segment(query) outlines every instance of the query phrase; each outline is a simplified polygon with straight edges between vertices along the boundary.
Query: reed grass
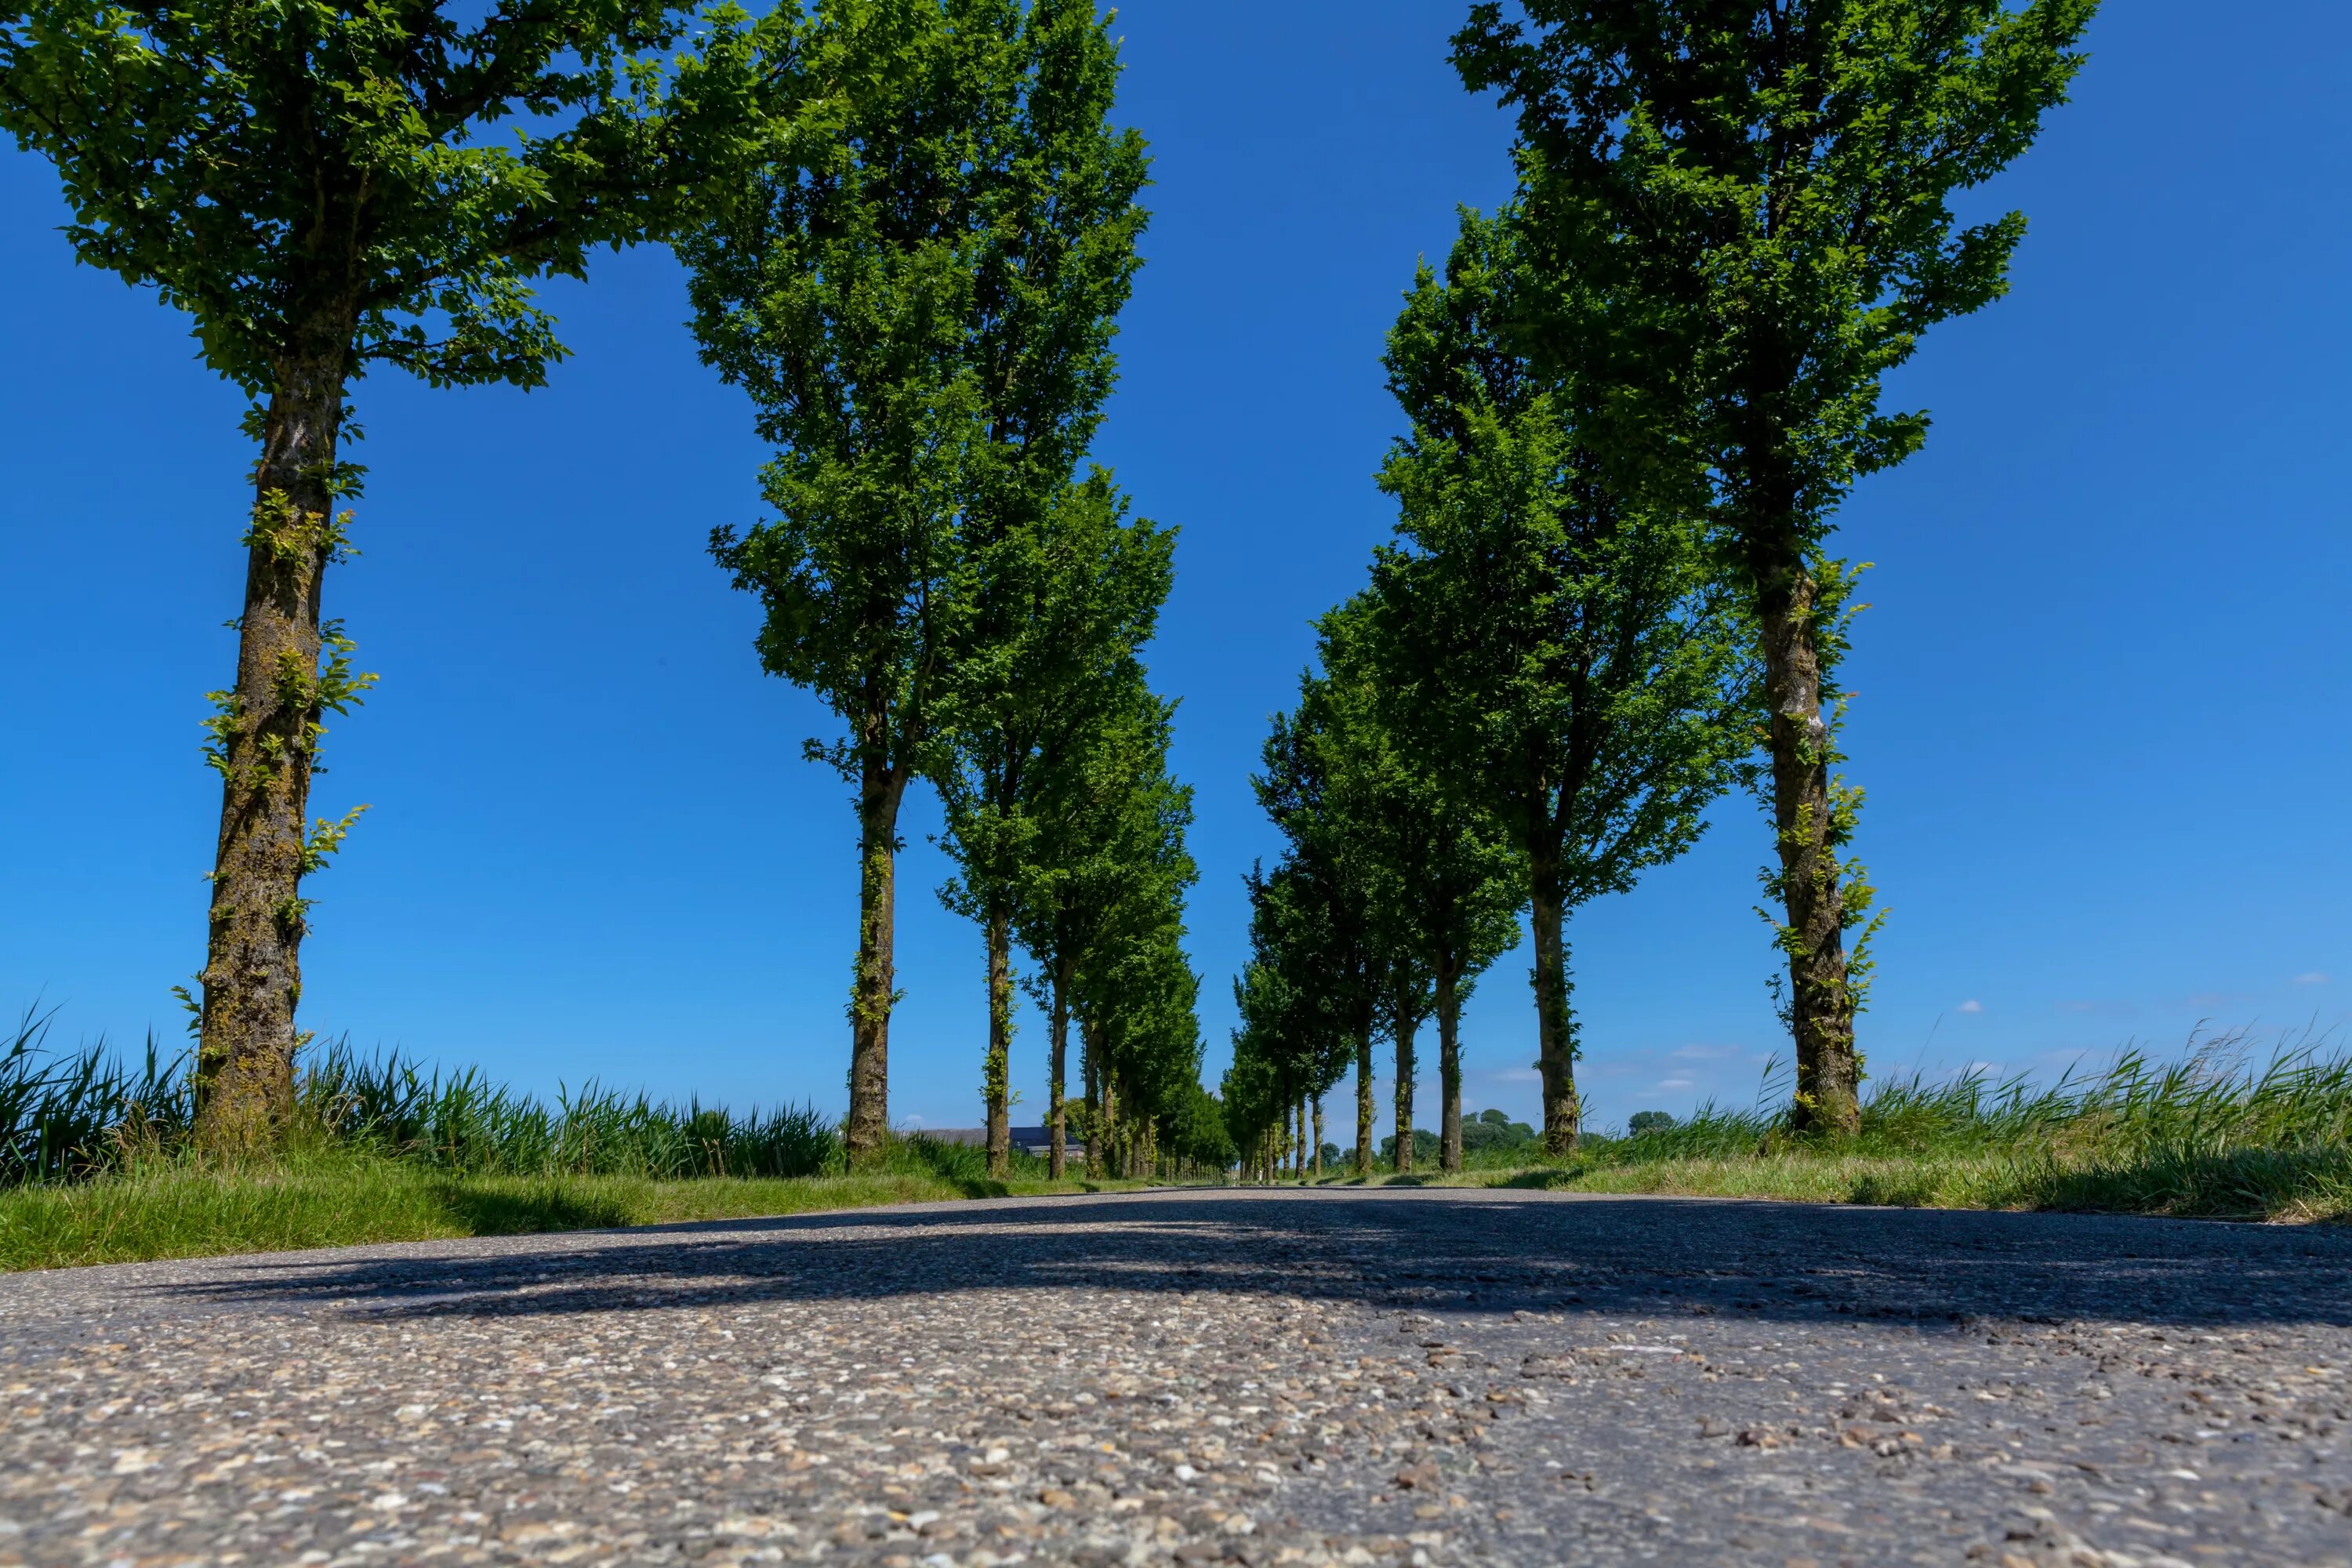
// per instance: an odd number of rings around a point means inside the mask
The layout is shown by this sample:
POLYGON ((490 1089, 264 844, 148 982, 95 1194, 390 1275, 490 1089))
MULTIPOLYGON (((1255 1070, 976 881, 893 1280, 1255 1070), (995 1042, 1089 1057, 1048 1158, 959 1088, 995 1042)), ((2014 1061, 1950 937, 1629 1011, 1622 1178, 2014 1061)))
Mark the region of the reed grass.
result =
POLYGON ((2128 1047, 2101 1068, 2070 1069, 2053 1083, 1973 1069, 1938 1079, 1919 1072, 1877 1080, 1865 1094, 1859 1135, 1839 1139, 1806 1138, 1790 1131, 1783 1067, 1769 1067, 1754 1106, 1743 1109, 1709 1102, 1673 1127, 1587 1136, 1572 1156, 1550 1161, 1507 1150, 1455 1175, 1380 1178, 1394 1182, 1758 1197, 1902 1205, 2098 1211, 2285 1221, 2352 1220, 2352 1057, 2307 1033, 2263 1055, 2248 1030, 2193 1038, 2179 1058, 2165 1061, 2128 1047))

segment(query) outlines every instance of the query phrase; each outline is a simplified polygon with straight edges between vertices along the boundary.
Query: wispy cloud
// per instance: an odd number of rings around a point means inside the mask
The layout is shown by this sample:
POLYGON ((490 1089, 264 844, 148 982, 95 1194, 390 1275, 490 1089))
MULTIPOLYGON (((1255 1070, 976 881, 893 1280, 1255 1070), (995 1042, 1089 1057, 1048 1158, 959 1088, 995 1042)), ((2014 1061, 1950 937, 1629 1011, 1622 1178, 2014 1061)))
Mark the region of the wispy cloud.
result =
POLYGON ((2325 973, 2310 972, 2296 976, 2294 983, 2298 985, 2313 985, 2330 984, 2330 976, 2325 973))
POLYGON ((1958 1005, 1954 1011, 1966 1015, 1981 1014, 1984 1010, 1983 1005, 1979 1000, 1970 999, 1958 1005))
POLYGON ((1675 1090, 1690 1089, 1696 1086, 1692 1079, 1676 1077, 1661 1080, 1655 1087, 1661 1090, 1675 1090))

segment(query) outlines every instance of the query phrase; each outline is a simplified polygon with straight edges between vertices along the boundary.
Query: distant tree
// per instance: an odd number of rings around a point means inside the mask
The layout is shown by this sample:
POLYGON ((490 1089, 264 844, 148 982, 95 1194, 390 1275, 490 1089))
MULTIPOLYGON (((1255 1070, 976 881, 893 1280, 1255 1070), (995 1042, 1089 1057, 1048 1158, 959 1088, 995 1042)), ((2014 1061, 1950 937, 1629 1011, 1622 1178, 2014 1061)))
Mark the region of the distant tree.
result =
POLYGON ((1676 1124, 1675 1120, 1670 1113, 1658 1110, 1646 1110, 1634 1113, 1628 1121, 1628 1132, 1637 1136, 1647 1132, 1669 1131, 1676 1124))
POLYGON ((961 870, 947 900, 980 923, 986 953, 989 1033, 982 1076, 990 1169, 1001 1176, 1008 1167, 1007 1092, 1013 998, 1012 914, 1035 827, 1028 805, 1054 730, 1088 724, 1120 662, 1148 637, 1169 587, 1171 536, 1147 524, 1118 527, 1124 506, 1106 474, 1076 475, 1113 383, 1115 320, 1129 291, 1144 216, 1134 201, 1148 167, 1140 136, 1109 125, 1118 47, 1091 0, 1034 0, 1025 10, 1010 4, 950 6, 951 26, 1000 30, 1009 51, 1009 100, 996 108, 1003 122, 980 131, 992 171, 976 218, 984 227, 974 304, 982 443, 973 452, 974 493, 967 504, 955 600, 965 607, 943 667, 938 722, 947 743, 938 778, 949 811, 946 842, 961 870))
POLYGON ((1328 867, 1319 867, 1294 847, 1272 871, 1255 866, 1245 880, 1250 900, 1250 957, 1234 987, 1241 1024, 1233 1036, 1235 1061, 1246 1070, 1242 1093, 1226 1097, 1244 1119, 1242 1142, 1254 1133, 1269 1141, 1269 1164, 1288 1158, 1300 1176, 1321 1154, 1320 1099, 1369 1048, 1369 1012, 1359 970, 1366 954, 1361 922, 1335 909, 1328 867))
MULTIPOLYGON (((1136 807, 1164 774, 1165 711, 1142 686, 1134 654, 1150 636, 1171 582, 1172 532, 1121 521, 1122 506, 1106 474, 1097 471, 973 552, 965 601, 974 605, 973 630, 950 665, 940 709, 948 743, 938 776, 947 820, 943 842, 959 868, 942 900, 982 925, 987 959, 989 1036, 982 1083, 991 1169, 1002 1175, 1009 1162, 1008 1086, 1013 1005, 1012 935, 1021 923, 1040 942, 1032 952, 1048 965, 1049 1005, 1065 1010, 1068 969, 1079 957, 1061 933, 1101 922, 1114 907, 1068 908, 1071 870, 1107 845, 1094 831, 1128 826, 1136 807), (1087 778, 1108 753, 1145 767, 1144 773, 1087 778), (1107 815, 1093 793, 1107 784, 1113 792, 1107 815)), ((1056 1070, 1048 1110, 1049 1126, 1058 1127, 1061 1077, 1056 1070)), ((1066 1039, 1066 1010, 1054 1013, 1055 1060, 1066 1039)), ((1122 859, 1118 868, 1132 877, 1142 868, 1122 859)))
MULTIPOLYGON (((192 315, 204 362, 252 399, 244 429, 257 446, 236 680, 215 697, 208 756, 224 782, 198 1025, 198 1135, 216 1149, 270 1142, 292 1110, 306 878, 333 853, 353 819, 307 821, 324 715, 347 710, 373 678, 353 670, 351 644, 320 608, 325 571, 348 552, 347 512, 362 473, 341 451, 355 437, 350 384, 378 364, 405 370, 437 386, 493 383, 535 387, 564 352, 529 284, 541 275, 582 276, 593 247, 626 244, 669 228, 701 185, 745 154, 760 78, 740 11, 712 12, 700 55, 681 48, 697 11, 667 0, 591 6, 570 0, 501 0, 460 9, 429 0, 394 8, 224 0, 114 6, 89 0, 16 0, 0 14, 0 127, 58 166, 75 220, 66 232, 81 260, 157 291, 192 315), (509 141, 487 134, 512 118, 509 141)), ((789 67, 793 16, 762 23, 770 61, 789 67)))
POLYGON ((1071 466, 1091 431, 1108 368, 1097 351, 1132 263, 1129 175, 1095 167, 1108 153, 1097 103, 1061 74, 1107 70, 1092 16, 1057 0, 1025 12, 1012 0, 830 0, 798 38, 803 92, 771 128, 765 158, 711 218, 680 239, 703 358, 752 396, 760 433, 779 449, 761 477, 773 521, 713 531, 713 554, 767 609, 758 645, 765 668, 812 689, 835 710, 845 732, 806 749, 853 784, 860 829, 860 927, 852 990, 847 1154, 858 1163, 878 1153, 887 1132, 887 1037, 894 986, 895 876, 898 813, 910 783, 946 771, 958 658, 970 655, 993 585, 980 559, 1063 499, 1071 466), (1083 284, 1041 257, 1099 240, 1111 254, 1083 284), (1051 191, 1066 174, 1074 200, 1066 231, 1051 191))
MULTIPOLYGON (((1439 1161, 1444 1170, 1462 1165, 1459 1014, 1481 973, 1517 941, 1517 912, 1526 901, 1527 879, 1521 859, 1504 827, 1484 805, 1449 792, 1419 749, 1411 716, 1399 713, 1396 698, 1409 688, 1411 653, 1389 643, 1376 601, 1367 592, 1327 615, 1319 621, 1318 657, 1326 675, 1319 688, 1327 767, 1346 778, 1347 827, 1367 866, 1367 889, 1379 943, 1388 952, 1387 1026, 1395 1052, 1394 1114, 1399 1127, 1414 1124, 1415 1028, 1430 1010, 1439 1024, 1442 1108, 1439 1161)), ((1417 1146, 1408 1144, 1401 1171, 1410 1169, 1417 1146)))
MULTIPOLYGON (((1372 1049, 1380 1011, 1392 1003, 1397 964, 1412 958, 1391 944, 1379 921, 1379 868, 1364 826, 1374 803, 1349 771, 1333 741, 1330 694, 1324 678, 1302 674, 1297 710, 1276 716, 1254 784, 1261 805, 1288 845, 1274 874, 1252 879, 1254 955, 1283 974, 1297 1008, 1288 1049, 1316 1066, 1295 1083, 1298 1094, 1317 1096, 1339 1075, 1334 1065, 1342 1051, 1353 1060, 1356 1079, 1356 1174, 1370 1175, 1373 1140, 1372 1049)), ((1299 1130, 1304 1147, 1319 1148, 1320 1140, 1299 1130)))
MULTIPOLYGON (((1030 986, 1047 1013, 1049 1169, 1057 1180, 1066 1169, 1068 1038, 1080 977, 1122 946, 1148 937, 1196 875, 1183 839, 1192 817, 1191 791, 1169 776, 1167 765, 1173 705, 1150 692, 1139 664, 1129 658, 1098 689, 1089 689, 1072 722, 1051 728, 1025 788, 1025 835, 1012 912, 1014 933, 1038 966, 1030 986)), ((1091 1080, 1081 1103, 1091 1118, 1103 1086, 1091 1080)), ((1089 1164, 1099 1159, 1098 1140, 1088 1138, 1089 1164)))
POLYGON ((1963 226, 1949 207, 1950 194, 1982 184, 2027 149, 2084 61, 2076 47, 2097 0, 1521 0, 1522 21, 1481 3, 1454 40, 1454 59, 1472 90, 1495 89, 1517 110, 1528 259, 1546 280, 1520 314, 1557 362, 1626 368, 1614 398, 1681 437, 1675 455, 1709 490, 1721 571, 1742 593, 1759 647, 1778 863, 1766 880, 1786 912, 1778 925, 1797 1061, 1798 1125, 1852 1132, 1859 1119, 1853 1027, 1868 963, 1845 937, 1866 921, 1871 891, 1846 854, 1861 795, 1835 776, 1839 658, 1853 572, 1827 553, 1835 510, 1858 479, 1903 461, 1923 444, 1927 416, 1881 409, 1881 377, 1908 360, 1926 329, 2000 296, 2025 223, 2018 213, 1963 226), (1612 353, 1639 332, 1639 353, 1612 353))
POLYGON ((1400 501, 1399 546, 1383 551, 1375 570, 1375 608, 1391 658, 1388 706, 1453 795, 1501 825, 1520 855, 1529 897, 1546 1142, 1555 1153, 1573 1148, 1581 1115, 1572 1069, 1578 1051, 1563 928, 1570 911, 1683 852, 1748 742, 1737 722, 1738 675, 1730 625, 1708 588, 1696 520, 1673 505, 1622 484, 1613 451, 1588 440, 1578 401, 1601 391, 1530 361, 1510 335, 1527 285, 1514 217, 1466 214, 1443 282, 1423 266, 1388 343, 1390 384, 1412 426, 1382 468, 1381 485, 1400 501))

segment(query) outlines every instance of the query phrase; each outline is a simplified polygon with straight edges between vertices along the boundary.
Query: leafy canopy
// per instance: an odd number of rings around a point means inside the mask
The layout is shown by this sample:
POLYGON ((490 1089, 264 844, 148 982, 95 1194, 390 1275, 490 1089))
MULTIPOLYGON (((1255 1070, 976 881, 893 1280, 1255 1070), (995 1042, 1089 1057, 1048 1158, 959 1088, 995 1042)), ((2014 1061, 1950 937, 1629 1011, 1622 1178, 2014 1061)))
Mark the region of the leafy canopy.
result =
MULTIPOLYGON (((0 126, 58 166, 75 220, 67 231, 80 257, 189 310, 207 364, 255 396, 268 389, 288 353, 325 354, 355 373, 372 362, 394 364, 435 383, 539 383, 563 351, 527 284, 536 276, 581 276, 591 247, 635 240, 671 224, 711 173, 740 154, 761 79, 751 68, 755 32, 731 6, 710 11, 691 52, 694 12, 672 0, 502 0, 464 19, 436 0, 337 5, 314 0, 13 1, 0 19, 0 126)), ((761 24, 785 58, 788 20, 761 24)))

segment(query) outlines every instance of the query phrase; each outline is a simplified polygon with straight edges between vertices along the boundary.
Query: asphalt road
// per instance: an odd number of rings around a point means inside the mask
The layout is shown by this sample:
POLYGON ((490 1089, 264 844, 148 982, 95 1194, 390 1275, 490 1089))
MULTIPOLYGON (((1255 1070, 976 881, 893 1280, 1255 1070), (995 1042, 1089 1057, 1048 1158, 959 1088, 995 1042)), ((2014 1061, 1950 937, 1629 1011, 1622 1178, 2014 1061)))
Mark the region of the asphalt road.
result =
POLYGON ((2352 1563, 2352 1230, 1433 1190, 1318 1194, 1238 1190, 998 1203, 71 1271, 0 1279, 0 1564, 798 1563, 983 1565, 1139 1563, 1969 1564, 2003 1568, 2352 1563))

